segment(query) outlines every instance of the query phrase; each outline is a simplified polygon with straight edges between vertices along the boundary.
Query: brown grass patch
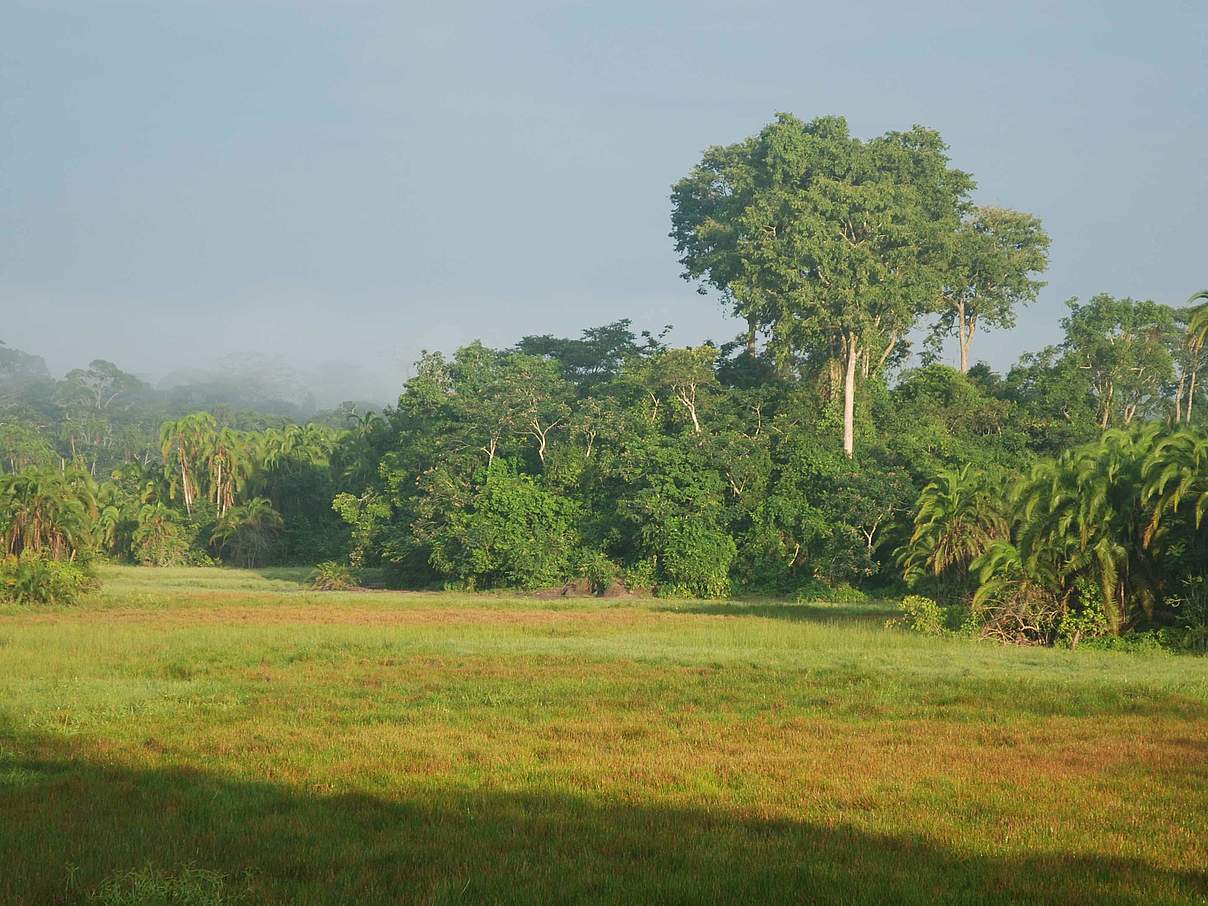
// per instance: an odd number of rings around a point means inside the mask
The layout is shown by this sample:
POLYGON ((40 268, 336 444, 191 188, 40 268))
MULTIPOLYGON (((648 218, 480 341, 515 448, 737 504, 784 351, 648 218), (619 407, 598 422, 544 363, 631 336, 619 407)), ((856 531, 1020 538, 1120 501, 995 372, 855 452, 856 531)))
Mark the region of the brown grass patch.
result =
POLYGON ((196 606, 177 606, 169 608, 131 608, 43 612, 0 617, 0 622, 35 624, 77 623, 82 624, 126 624, 209 625, 235 624, 283 625, 436 626, 476 625, 516 627, 598 627, 631 626, 668 621, 701 620, 699 616, 689 617, 634 608, 571 609, 536 608, 446 607, 371 608, 336 604, 280 604, 280 598, 267 597, 264 606, 225 606, 217 608, 199 602, 196 606))

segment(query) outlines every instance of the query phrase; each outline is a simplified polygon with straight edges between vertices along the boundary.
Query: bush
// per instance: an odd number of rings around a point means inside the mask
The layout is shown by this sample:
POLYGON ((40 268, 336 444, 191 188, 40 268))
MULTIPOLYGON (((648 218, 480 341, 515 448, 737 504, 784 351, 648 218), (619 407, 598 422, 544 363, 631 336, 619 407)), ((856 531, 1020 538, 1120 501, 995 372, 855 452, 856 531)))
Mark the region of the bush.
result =
POLYGON ((736 554, 736 545, 732 538, 720 529, 701 520, 685 517, 676 517, 668 521, 662 532, 663 549, 662 572, 665 581, 659 587, 659 595, 678 596, 721 597, 727 595, 730 589, 729 570, 736 554))
POLYGON ((454 512, 448 522, 434 534, 430 562, 437 572, 468 590, 502 587, 535 588, 559 584, 570 578, 580 542, 577 526, 582 519, 573 501, 545 489, 536 479, 516 471, 511 465, 498 460, 488 471, 486 482, 475 494, 469 506, 454 512))
POLYGON ((1082 648, 1103 651, 1152 654, 1163 652, 1169 653, 1172 648, 1178 649, 1177 633, 1168 628, 1117 635, 1106 634, 1085 639, 1082 643, 1082 648))
POLYGON ((351 569, 347 566, 334 561, 326 561, 317 565, 315 574, 312 580, 313 587, 318 590, 330 591, 345 590, 356 586, 357 582, 351 569))
POLYGON ((138 524, 131 538, 131 557, 142 565, 164 567, 187 566, 211 566, 215 562, 197 542, 199 534, 208 532, 209 513, 199 506, 190 518, 162 504, 149 504, 139 511, 138 524))
POLYGON ((1184 579, 1182 593, 1171 601, 1175 608, 1176 626, 1172 633, 1176 646, 1182 649, 1202 653, 1208 652, 1208 578, 1201 576, 1194 576, 1184 579))
POLYGON ((946 629, 947 617, 943 609, 933 599, 918 595, 906 595, 899 604, 899 608, 904 616, 889 621, 888 626, 903 626, 921 634, 936 636, 943 635, 946 629))
POLYGON ((988 593, 975 596, 972 615, 979 627, 979 636, 1014 644, 1051 644, 1063 614, 1061 603, 1057 595, 1048 589, 1026 579, 1013 578, 995 584, 988 593))
POLYGON ((1057 643, 1070 648, 1075 648, 1080 642, 1106 635, 1110 630, 1109 622, 1103 605, 1102 591, 1096 584, 1086 579, 1078 579, 1074 585, 1077 593, 1075 605, 1070 607, 1061 617, 1057 625, 1057 643))
POLYGON ((649 591, 655 587, 657 580, 656 564, 654 558, 644 558, 626 567, 622 572, 624 582, 627 588, 634 590, 640 589, 649 591))
POLYGON ((586 550, 581 553, 577 565, 577 572, 589 581, 594 592, 601 592, 607 589, 620 579, 621 571, 617 564, 600 551, 592 550, 586 550))
POLYGON ((981 629, 981 624, 972 608, 963 604, 955 604, 941 607, 944 612, 946 629, 955 634, 974 637, 979 636, 981 629))
POLYGON ((794 598, 797 603, 820 602, 839 604, 863 604, 868 602, 868 595, 863 591, 845 582, 832 586, 815 579, 810 579, 798 588, 794 598))
POLYGON ((76 562, 58 561, 37 555, 24 555, 20 557, 7 557, 0 564, 0 596, 3 600, 19 604, 48 604, 67 605, 74 604, 82 594, 96 587, 97 583, 93 574, 87 566, 76 562))

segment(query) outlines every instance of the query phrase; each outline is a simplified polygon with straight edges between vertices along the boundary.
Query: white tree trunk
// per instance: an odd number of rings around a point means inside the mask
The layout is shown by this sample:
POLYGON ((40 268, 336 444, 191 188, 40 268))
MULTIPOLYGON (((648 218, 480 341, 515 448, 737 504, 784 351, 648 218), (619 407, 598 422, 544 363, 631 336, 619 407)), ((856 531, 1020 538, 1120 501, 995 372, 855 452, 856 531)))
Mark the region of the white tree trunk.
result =
POLYGON ((855 334, 850 332, 845 340, 847 358, 844 385, 844 430, 843 446, 845 455, 850 459, 854 457, 854 409, 856 381, 858 358, 858 346, 855 334))

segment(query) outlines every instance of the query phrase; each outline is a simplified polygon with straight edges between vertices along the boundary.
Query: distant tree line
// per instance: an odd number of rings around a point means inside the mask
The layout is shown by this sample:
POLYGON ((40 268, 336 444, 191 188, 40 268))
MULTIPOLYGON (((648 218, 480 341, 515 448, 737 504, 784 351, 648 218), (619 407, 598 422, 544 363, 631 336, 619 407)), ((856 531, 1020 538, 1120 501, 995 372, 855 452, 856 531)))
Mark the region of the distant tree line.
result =
POLYGON ((744 320, 746 330, 731 342, 678 348, 622 319, 569 338, 529 335, 507 350, 472 343, 450 355, 425 353, 395 405, 375 413, 348 407, 319 423, 300 425, 235 411, 166 413, 114 366, 99 363, 56 384, 61 415, 47 422, 46 382, 28 380, 33 357, 4 348, 0 384, 4 535, 10 555, 33 549, 68 558, 86 551, 148 563, 337 561, 383 570, 391 582, 414 587, 539 588, 584 579, 593 586, 705 597, 739 593, 836 600, 908 590, 930 596, 946 622, 1004 640, 1047 643, 1151 629, 1197 640, 1196 619, 1208 628, 1208 437, 1203 380, 1208 297, 1194 297, 1181 307, 1105 295, 1069 302, 1061 343, 1024 356, 1003 376, 975 360, 976 341, 988 330, 1011 328, 1018 307, 1035 299, 1049 254, 1049 238, 1033 215, 971 204, 972 178, 950 167, 938 134, 919 128, 860 142, 839 117, 802 122, 785 115, 737 146, 712 148, 672 192, 672 233, 686 276, 744 320), (959 352, 959 368, 938 364, 939 346, 950 338, 959 352))

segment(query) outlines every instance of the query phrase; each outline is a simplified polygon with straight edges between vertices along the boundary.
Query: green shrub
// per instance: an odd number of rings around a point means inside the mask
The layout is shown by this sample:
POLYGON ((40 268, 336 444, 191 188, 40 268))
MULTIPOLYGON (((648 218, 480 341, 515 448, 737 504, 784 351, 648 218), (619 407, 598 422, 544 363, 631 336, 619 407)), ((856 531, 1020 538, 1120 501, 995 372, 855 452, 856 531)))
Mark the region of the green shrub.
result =
POLYGON ((621 578, 621 571, 617 564, 600 551, 596 550, 585 550, 580 554, 576 567, 578 573, 589 581, 594 591, 601 592, 608 588, 621 578))
POLYGON ((571 577, 573 560, 581 545, 577 527, 581 515, 572 500, 546 490, 536 479, 519 472, 508 463, 497 460, 489 470, 485 484, 475 493, 470 505, 453 513, 446 524, 434 533, 430 563, 443 576, 468 590, 503 587, 534 588, 562 583, 571 577))
POLYGON ((1076 597, 1074 602, 1061 617, 1057 625, 1057 644, 1074 649, 1080 642, 1109 634, 1110 624, 1104 608, 1102 591, 1097 584, 1086 579, 1078 579, 1075 584, 1076 597))
POLYGON ((820 602, 839 604, 863 604, 868 602, 868 595, 863 591, 845 582, 832 586, 816 579, 811 579, 797 588, 794 600, 799 603, 820 602))
POLYGON ((345 590, 356 586, 357 582, 351 568, 343 564, 333 561, 325 561, 317 565, 312 584, 315 589, 327 591, 345 590))
POLYGON ((162 504, 151 504, 143 507, 139 512, 138 525, 132 536, 131 552, 134 559, 143 565, 164 566, 205 565, 191 562, 198 552, 193 548, 191 536, 196 533, 184 524, 182 515, 162 504))
POLYGON ((1182 584, 1182 593, 1171 600, 1175 610, 1176 626, 1171 633, 1176 646, 1180 649, 1202 653, 1208 652, 1208 578, 1201 576, 1193 576, 1185 579, 1182 584))
POLYGON ((955 604, 942 607, 945 618, 945 628, 955 634, 967 636, 976 636, 980 633, 981 625, 976 614, 971 607, 961 604, 955 604))
POLYGON ((1171 649, 1178 649, 1177 633, 1168 628, 1117 635, 1106 634, 1084 639, 1081 644, 1083 648, 1104 651, 1152 654, 1163 652, 1169 653, 1171 649))
POLYGON ((730 591, 729 570, 736 554, 736 545, 732 538, 720 529, 701 520, 685 517, 677 517, 667 521, 662 533, 662 581, 659 586, 659 594, 669 596, 723 597, 730 591))
POLYGON ((82 594, 96 587, 97 583, 94 574, 86 565, 76 562, 54 560, 38 555, 23 555, 19 557, 10 556, 0 562, 0 599, 17 604, 48 604, 67 605, 74 604, 82 594))
POLYGON ((944 610, 933 599, 918 595, 907 595, 898 604, 903 616, 887 622, 887 626, 903 626, 921 634, 936 636, 944 634, 947 620, 944 610))
POLYGON ((623 580, 627 587, 632 590, 642 589, 649 590, 655 587, 657 580, 656 564, 653 558, 644 558, 626 567, 622 571, 623 580))

